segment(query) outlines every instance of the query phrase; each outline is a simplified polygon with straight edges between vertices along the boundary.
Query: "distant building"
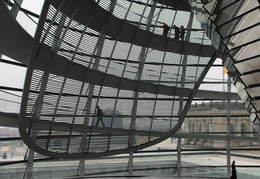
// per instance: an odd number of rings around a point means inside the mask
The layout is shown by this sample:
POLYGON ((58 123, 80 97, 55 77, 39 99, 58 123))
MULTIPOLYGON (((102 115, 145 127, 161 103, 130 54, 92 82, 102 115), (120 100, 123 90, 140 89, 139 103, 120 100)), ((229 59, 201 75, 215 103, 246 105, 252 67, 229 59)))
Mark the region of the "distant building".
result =
MULTIPOLYGON (((220 135, 227 135, 227 102, 216 102, 204 103, 204 102, 200 104, 196 103, 192 105, 190 109, 187 117, 185 120, 183 127, 183 132, 187 133, 210 134, 215 135, 213 134, 220 135)), ((232 102, 231 104, 230 131, 230 135, 235 136, 251 137, 258 134, 254 130, 252 122, 249 117, 249 115, 245 108, 241 102, 232 102)), ((205 147, 225 147, 226 144, 227 143, 219 140, 214 140, 208 139, 210 140, 185 139, 183 144, 190 145, 195 145, 205 147)), ((260 145, 260 142, 251 142, 233 141, 230 146, 251 146, 260 145)))

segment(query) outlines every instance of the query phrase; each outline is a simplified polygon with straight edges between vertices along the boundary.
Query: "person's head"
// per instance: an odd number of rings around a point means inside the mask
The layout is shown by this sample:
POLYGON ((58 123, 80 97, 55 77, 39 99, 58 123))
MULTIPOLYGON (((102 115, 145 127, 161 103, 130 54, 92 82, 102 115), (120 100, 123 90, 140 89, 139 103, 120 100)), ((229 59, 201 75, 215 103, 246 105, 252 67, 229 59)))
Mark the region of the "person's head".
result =
POLYGON ((99 106, 97 106, 97 109, 99 109, 99 106))
POLYGON ((233 161, 232 164, 235 164, 235 161, 233 161))

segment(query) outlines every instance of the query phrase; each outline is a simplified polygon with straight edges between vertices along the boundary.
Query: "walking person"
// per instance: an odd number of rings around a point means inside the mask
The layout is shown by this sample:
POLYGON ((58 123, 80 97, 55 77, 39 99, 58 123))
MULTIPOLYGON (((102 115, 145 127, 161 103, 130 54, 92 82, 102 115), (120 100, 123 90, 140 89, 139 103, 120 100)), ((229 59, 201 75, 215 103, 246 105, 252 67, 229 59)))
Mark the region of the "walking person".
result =
POLYGON ((167 37, 169 29, 170 29, 168 25, 164 23, 163 26, 163 36, 167 37))
POLYGON ((186 32, 183 26, 181 26, 180 35, 181 40, 184 41, 185 34, 186 32))
POLYGON ((236 170, 235 161, 233 161, 231 166, 232 170, 231 172, 232 174, 230 178, 231 179, 237 179, 236 170))
POLYGON ((175 33, 175 39, 179 40, 180 34, 180 29, 178 27, 174 25, 175 33))
POLYGON ((99 122, 101 122, 104 128, 105 126, 105 125, 103 121, 103 114, 102 109, 99 108, 99 106, 97 106, 97 113, 96 114, 97 118, 96 127, 98 126, 99 122))

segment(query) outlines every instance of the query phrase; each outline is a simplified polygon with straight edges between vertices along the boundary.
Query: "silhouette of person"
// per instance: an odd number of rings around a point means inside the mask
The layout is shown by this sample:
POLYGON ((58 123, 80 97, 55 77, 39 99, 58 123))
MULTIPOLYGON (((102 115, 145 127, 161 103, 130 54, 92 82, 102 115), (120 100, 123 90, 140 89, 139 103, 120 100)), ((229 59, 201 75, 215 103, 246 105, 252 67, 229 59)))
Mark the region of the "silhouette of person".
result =
POLYGON ((175 39, 179 40, 180 33, 180 29, 176 26, 174 24, 175 34, 175 39))
POLYGON ((98 126, 99 122, 101 122, 104 128, 105 126, 105 125, 103 121, 103 114, 102 109, 99 108, 99 106, 97 106, 97 114, 96 112, 97 117, 96 128, 98 126))
POLYGON ((170 29, 168 25, 164 23, 163 26, 163 35, 167 37, 169 29, 170 29))
POLYGON ((233 179, 237 179, 236 170, 235 161, 233 161, 231 166, 232 170, 232 172, 231 170, 232 174, 230 178, 233 179))
POLYGON ((180 36, 181 40, 184 41, 184 37, 186 32, 185 31, 184 27, 182 26, 181 25, 180 36))

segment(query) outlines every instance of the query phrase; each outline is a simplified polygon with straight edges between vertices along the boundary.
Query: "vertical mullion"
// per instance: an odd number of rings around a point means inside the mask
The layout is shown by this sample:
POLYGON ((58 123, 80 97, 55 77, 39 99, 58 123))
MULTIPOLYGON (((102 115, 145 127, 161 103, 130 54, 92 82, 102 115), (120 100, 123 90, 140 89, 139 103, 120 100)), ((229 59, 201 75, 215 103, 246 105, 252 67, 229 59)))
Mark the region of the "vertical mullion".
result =
MULTIPOLYGON (((59 104, 61 99, 62 93, 62 92, 64 89, 67 79, 67 77, 70 66, 68 66, 66 71, 67 73, 64 78, 63 81, 60 91, 55 107, 51 123, 48 136, 46 147, 46 151, 47 150, 49 145, 50 137, 52 133, 52 130, 55 119, 55 117, 57 113, 59 104)), ((78 7, 74 10, 73 14, 68 23, 66 26, 66 29, 64 31, 62 36, 61 36, 59 44, 57 44, 57 47, 55 47, 57 50, 58 53, 58 48, 61 46, 62 42, 63 41, 65 36, 69 29, 69 27, 73 20, 73 16, 74 18, 76 11, 77 13, 77 8, 80 6, 76 6, 78 7)), ((72 63, 74 59, 73 58, 70 62, 70 64, 72 63)), ((62 25, 63 27, 63 22, 62 25)), ((68 151, 68 148, 67 149, 68 151)))
MULTIPOLYGON (((123 80, 120 80, 118 90, 117 88, 117 93, 115 102, 113 111, 112 116, 111 122, 110 126, 111 126, 109 129, 109 136, 107 149, 109 152, 110 148, 111 136, 112 129, 113 125, 115 112, 117 104, 120 91, 121 81, 123 80)), ((122 71, 121 78, 124 76, 125 71, 129 56, 132 48, 132 43, 129 49, 127 57, 125 63, 124 67, 122 71)), ((128 8, 124 18, 123 20, 125 21, 127 17, 131 7, 132 7, 133 2, 132 0, 128 8)), ((116 39, 117 41, 118 39, 118 35, 116 39)), ((121 29, 123 27, 122 25, 121 29)))
MULTIPOLYGON (((97 52, 97 56, 100 56, 101 58, 102 49, 103 51, 103 46, 105 39, 105 35, 103 35, 103 32, 101 32, 100 35, 98 42, 100 44, 96 44, 98 45, 97 52)), ((111 61, 111 59, 113 54, 118 40, 116 40, 116 42, 114 44, 109 60, 105 71, 103 75, 104 75, 102 81, 101 85, 104 81, 105 79, 105 73, 106 75, 111 61)), ((114 0, 110 2, 109 12, 112 13, 115 7, 116 3, 117 0, 114 0)), ((103 86, 102 84, 100 87, 98 97, 96 103, 96 107, 99 101, 101 92, 102 92, 103 86)), ((88 143, 87 150, 89 153, 89 150, 91 139, 92 128, 91 127, 90 135, 88 143)), ((99 62, 100 59, 96 59, 94 64, 94 68, 98 68, 99 62)), ((94 118, 93 116, 93 120, 94 122, 94 118)), ((102 31, 104 30, 104 26, 103 29, 102 31)), ((96 114, 96 109, 95 112, 96 114)), ((93 124, 92 125, 93 127, 93 124)))
MULTIPOLYGON (((157 86, 157 90, 156 91, 154 104, 152 113, 151 117, 151 121, 149 129, 149 136, 148 140, 149 142, 151 138, 151 134, 154 118, 155 112, 157 101, 158 96, 158 92, 161 81, 162 74, 164 61, 165 61, 166 53, 168 52, 164 51, 163 56, 162 64, 161 66, 160 73, 157 86)), ((160 14, 161 10, 164 4, 164 0, 163 3, 161 5, 160 11, 157 17, 156 22, 157 24, 160 14)))
MULTIPOLYGON (((132 132, 133 129, 135 129, 136 117, 137 108, 138 102, 138 95, 139 97, 138 90, 138 84, 137 87, 135 91, 134 92, 133 97, 134 101, 133 104, 131 121, 129 133, 128 146, 129 147, 133 147, 134 143, 134 138, 132 132)), ((139 65, 139 66, 136 76, 136 81, 140 81, 141 75, 141 73, 140 75, 142 69, 140 69, 143 62, 142 61, 139 65)), ((139 22, 138 26, 140 25, 141 21, 144 16, 144 13, 146 9, 148 6, 149 0, 148 0, 145 6, 140 19, 139 22)), ((143 54, 144 52, 144 48, 146 47, 142 47, 142 50, 140 53, 140 56, 143 50, 143 54)))

